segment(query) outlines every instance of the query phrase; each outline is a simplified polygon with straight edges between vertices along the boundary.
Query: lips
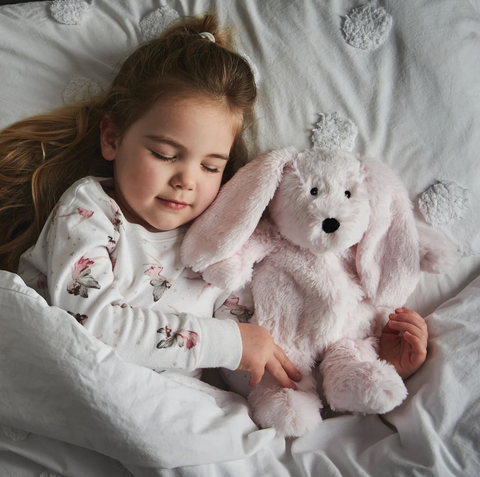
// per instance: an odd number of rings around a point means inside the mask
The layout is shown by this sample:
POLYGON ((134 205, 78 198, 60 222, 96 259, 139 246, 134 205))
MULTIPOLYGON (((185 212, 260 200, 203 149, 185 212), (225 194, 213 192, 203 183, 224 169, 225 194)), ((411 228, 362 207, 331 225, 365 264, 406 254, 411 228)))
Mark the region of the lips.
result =
POLYGON ((170 209, 175 210, 181 210, 189 206, 189 204, 184 202, 171 199, 167 199, 159 197, 157 197, 161 204, 170 209))

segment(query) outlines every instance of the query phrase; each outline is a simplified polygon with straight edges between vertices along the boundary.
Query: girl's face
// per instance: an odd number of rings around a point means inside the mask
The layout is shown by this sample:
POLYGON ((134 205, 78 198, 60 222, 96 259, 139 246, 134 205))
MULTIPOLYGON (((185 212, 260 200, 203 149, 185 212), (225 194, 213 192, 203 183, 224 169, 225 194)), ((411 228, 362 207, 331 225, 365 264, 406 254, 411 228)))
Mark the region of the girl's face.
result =
POLYGON ((220 103, 205 99, 201 101, 193 99, 162 99, 153 106, 147 114, 133 124, 120 139, 106 118, 101 124, 101 145, 104 158, 115 161, 114 168, 115 189, 113 196, 128 221, 141 225, 153 232, 171 230, 191 221, 200 215, 214 200, 220 188, 222 177, 233 143, 238 120, 220 103))

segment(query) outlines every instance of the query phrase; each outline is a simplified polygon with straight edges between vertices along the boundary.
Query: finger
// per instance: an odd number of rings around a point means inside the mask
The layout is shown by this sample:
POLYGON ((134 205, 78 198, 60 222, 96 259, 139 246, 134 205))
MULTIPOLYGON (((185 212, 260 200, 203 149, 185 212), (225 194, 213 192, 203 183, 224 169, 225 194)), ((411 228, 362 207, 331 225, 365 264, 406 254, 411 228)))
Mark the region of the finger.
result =
POLYGON ((389 326, 395 330, 399 332, 408 332, 417 337, 422 339, 426 339, 427 335, 425 331, 417 326, 413 324, 406 322, 399 321, 392 319, 389 322, 389 326))
POLYGON ((273 359, 266 364, 266 369, 279 384, 284 387, 292 389, 296 389, 295 385, 288 376, 286 372, 277 359, 273 359))
POLYGON ((274 352, 274 356, 276 357, 280 364, 286 372, 289 378, 295 381, 300 381, 301 377, 302 377, 299 371, 295 367, 283 350, 277 345, 277 346, 274 352))
MULTIPOLYGON (((382 333, 389 334, 393 334, 398 335, 399 333, 399 331, 395 329, 390 326, 390 320, 384 327, 382 330, 382 333)), ((392 316, 391 314, 390 316, 392 316)))
POLYGON ((402 307, 395 309, 395 312, 398 313, 404 313, 413 312, 413 310, 408 309, 410 308, 405 307, 402 307))
POLYGON ((423 317, 418 314, 418 313, 407 308, 400 308, 395 310, 395 316, 401 316, 403 320, 418 324, 425 323, 425 321, 423 317))
POLYGON ((424 362, 427 352, 425 344, 421 339, 416 336, 409 333, 410 332, 405 332, 403 336, 405 340, 409 343, 412 349, 412 353, 417 356, 419 361, 424 362))
POLYGON ((409 323, 417 327, 422 333, 427 334, 427 326, 425 320, 421 316, 414 312, 412 313, 405 313, 391 314, 390 317, 391 320, 402 322, 409 323))
POLYGON ((259 384, 262 378, 264 373, 264 368, 262 367, 257 368, 259 369, 255 369, 251 371, 250 372, 251 377, 249 382, 249 386, 252 388, 259 384))

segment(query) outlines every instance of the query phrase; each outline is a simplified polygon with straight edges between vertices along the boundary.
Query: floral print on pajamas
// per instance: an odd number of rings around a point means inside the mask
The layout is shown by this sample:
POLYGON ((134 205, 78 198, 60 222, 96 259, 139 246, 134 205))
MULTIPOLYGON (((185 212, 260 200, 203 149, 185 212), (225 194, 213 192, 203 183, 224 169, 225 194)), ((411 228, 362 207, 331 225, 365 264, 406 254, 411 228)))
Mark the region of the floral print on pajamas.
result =
POLYGON ((108 194, 108 180, 88 177, 72 185, 63 195, 47 221, 35 246, 23 254, 20 262, 19 273, 28 285, 37 290, 49 303, 67 311, 66 318, 74 319, 94 336, 115 350, 124 360, 157 370, 176 369, 192 373, 199 367, 223 367, 235 370, 240 361, 242 349, 240 334, 232 314, 216 319, 213 314, 221 308, 229 294, 203 281, 201 277, 183 266, 180 257, 180 248, 187 226, 172 231, 153 233, 138 225, 127 222, 117 204, 108 194))

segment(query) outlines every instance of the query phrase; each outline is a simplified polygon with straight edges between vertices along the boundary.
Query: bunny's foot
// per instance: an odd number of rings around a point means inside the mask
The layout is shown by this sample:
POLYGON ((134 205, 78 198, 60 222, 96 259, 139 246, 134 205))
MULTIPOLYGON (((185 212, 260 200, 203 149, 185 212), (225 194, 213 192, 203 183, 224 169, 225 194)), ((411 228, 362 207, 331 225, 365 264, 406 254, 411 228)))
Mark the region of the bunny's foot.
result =
POLYGON ((323 385, 326 398, 333 410, 375 414, 388 412, 402 403, 407 395, 407 391, 405 385, 393 366, 386 362, 379 360, 376 350, 377 340, 373 337, 361 340, 342 339, 331 346, 327 351, 320 365, 324 380, 323 385))
POLYGON ((322 421, 320 411, 322 404, 317 395, 313 392, 307 392, 285 388, 275 385, 265 387, 260 384, 250 394, 248 400, 253 409, 253 419, 260 427, 265 428, 273 427, 277 430, 277 435, 284 437, 298 437, 314 430, 318 424, 322 421))
POLYGON ((324 376, 324 389, 326 398, 333 410, 357 412, 371 414, 377 413, 382 414, 390 411, 402 403, 407 395, 407 388, 393 366, 384 361, 377 360, 365 362, 348 362, 343 366, 335 366, 335 373, 327 372, 324 376))

